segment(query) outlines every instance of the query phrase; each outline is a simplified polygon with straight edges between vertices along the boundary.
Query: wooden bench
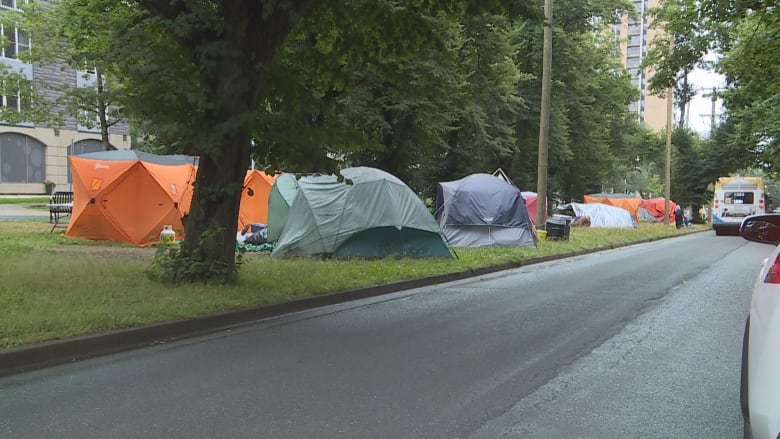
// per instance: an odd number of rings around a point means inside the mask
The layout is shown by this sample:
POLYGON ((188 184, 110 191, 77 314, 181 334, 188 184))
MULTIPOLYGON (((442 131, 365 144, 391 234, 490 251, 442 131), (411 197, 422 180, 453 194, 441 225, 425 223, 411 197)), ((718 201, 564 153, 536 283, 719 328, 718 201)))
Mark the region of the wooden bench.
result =
POLYGON ((60 221, 65 218, 70 216, 72 212, 73 202, 73 192, 56 191, 51 196, 48 205, 50 213, 50 223, 54 223, 52 231, 60 225, 60 221))

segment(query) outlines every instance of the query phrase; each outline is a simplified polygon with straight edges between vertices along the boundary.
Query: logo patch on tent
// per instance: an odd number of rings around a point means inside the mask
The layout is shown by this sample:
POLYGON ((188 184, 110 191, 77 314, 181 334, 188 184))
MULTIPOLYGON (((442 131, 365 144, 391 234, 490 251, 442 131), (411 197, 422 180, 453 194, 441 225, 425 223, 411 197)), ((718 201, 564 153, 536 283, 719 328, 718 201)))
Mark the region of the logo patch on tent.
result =
POLYGON ((99 191, 102 186, 102 178, 93 178, 91 182, 90 189, 91 190, 95 191, 99 191))
POLYGON ((171 183, 170 186, 170 190, 171 194, 176 195, 177 193, 177 188, 175 183, 171 183))
POLYGON ((95 169, 109 169, 110 167, 110 166, 102 164, 103 163, 96 163, 95 165, 95 169))

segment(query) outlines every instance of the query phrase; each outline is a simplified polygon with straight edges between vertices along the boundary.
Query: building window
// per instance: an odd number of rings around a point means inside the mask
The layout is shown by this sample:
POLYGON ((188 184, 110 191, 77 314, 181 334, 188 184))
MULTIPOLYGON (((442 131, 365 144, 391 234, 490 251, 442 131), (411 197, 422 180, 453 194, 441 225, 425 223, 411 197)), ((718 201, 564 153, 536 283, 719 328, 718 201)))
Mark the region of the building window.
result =
POLYGON ((96 152, 100 152, 105 150, 101 141, 94 139, 89 139, 85 140, 79 141, 73 144, 68 154, 75 155, 96 152))
MULTIPOLYGON (((105 151, 102 143, 100 140, 92 139, 86 139, 73 143, 68 149, 68 155, 76 155, 88 153, 105 151)), ((72 176, 71 171, 69 166, 68 168, 68 183, 72 183, 72 176)), ((109 146, 109 150, 115 150, 114 146, 109 146)))
POLYGON ((0 0, 0 8, 5 9, 16 9, 19 5, 28 4, 30 0, 0 0))
POLYGON ((15 133, 2 133, 0 137, 0 182, 7 183, 43 183, 46 177, 45 172, 45 146, 31 137, 15 133))
MULTIPOLYGON (((97 108, 97 103, 95 103, 94 110, 82 110, 80 115, 77 129, 80 131, 91 132, 100 132, 100 120, 97 108)), ((90 66, 85 63, 85 69, 77 72, 77 87, 82 88, 97 88, 97 72, 95 66, 90 66)), ((105 77, 102 78, 105 85, 105 77)))
POLYGON ((18 59, 20 53, 30 49, 30 40, 24 31, 20 30, 15 27, 4 24, 0 28, 1 29, 5 44, 0 51, 0 56, 3 58, 18 59))
POLYGON ((29 109, 31 104, 29 95, 26 95, 23 99, 19 90, 20 84, 18 84, 7 86, 3 83, 0 83, 0 107, 7 107, 16 111, 19 112, 23 109, 29 109))
POLYGON ((7 95, 0 96, 0 106, 14 108, 17 112, 21 110, 20 109, 20 100, 18 94, 14 95, 9 94, 7 95))

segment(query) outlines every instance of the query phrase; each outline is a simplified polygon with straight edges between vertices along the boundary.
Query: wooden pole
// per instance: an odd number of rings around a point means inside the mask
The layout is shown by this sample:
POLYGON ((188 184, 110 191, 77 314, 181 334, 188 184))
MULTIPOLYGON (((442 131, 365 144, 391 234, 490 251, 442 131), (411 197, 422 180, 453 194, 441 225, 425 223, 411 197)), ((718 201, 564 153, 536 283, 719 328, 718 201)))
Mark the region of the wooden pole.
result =
POLYGON ((543 59, 540 124, 538 153, 537 200, 536 225, 546 225, 547 203, 547 187, 548 153, 549 126, 551 99, 551 72, 552 44, 553 4, 552 0, 545 0, 544 5, 545 20, 543 38, 543 59))
MULTIPOLYGON (((671 167, 671 149, 673 102, 673 85, 670 85, 667 90, 667 112, 666 135, 665 186, 665 203, 664 224, 668 226, 670 223, 670 203, 671 167)), ((673 49, 674 38, 670 37, 670 56, 673 49)))
POLYGON ((666 136, 665 183, 665 206, 664 225, 670 225, 670 196, 671 174, 671 148, 672 126, 673 91, 673 87, 669 87, 667 91, 667 113, 666 136))

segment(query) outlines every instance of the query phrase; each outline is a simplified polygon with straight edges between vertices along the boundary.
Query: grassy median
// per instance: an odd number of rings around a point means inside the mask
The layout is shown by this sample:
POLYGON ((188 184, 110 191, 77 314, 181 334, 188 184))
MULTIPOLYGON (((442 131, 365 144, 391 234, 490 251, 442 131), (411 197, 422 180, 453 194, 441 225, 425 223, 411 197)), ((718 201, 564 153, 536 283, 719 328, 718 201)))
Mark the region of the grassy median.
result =
POLYGON ((0 349, 42 341, 169 320, 199 316, 215 312, 281 302, 300 297, 526 260, 537 257, 616 245, 683 234, 708 228, 704 225, 682 230, 660 224, 642 224, 636 229, 571 228, 569 240, 542 240, 537 248, 455 248, 457 258, 449 260, 438 259, 332 260, 297 259, 283 260, 271 258, 266 254, 247 254, 242 265, 240 283, 235 286, 220 286, 199 284, 171 287, 148 280, 145 273, 154 258, 155 248, 143 248, 69 238, 57 233, 50 233, 50 225, 45 221, 7 221, 0 224, 0 349))

